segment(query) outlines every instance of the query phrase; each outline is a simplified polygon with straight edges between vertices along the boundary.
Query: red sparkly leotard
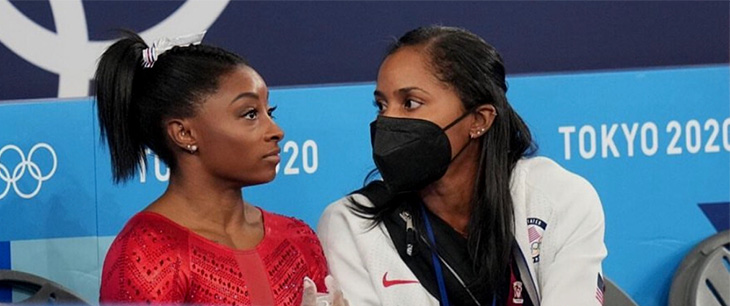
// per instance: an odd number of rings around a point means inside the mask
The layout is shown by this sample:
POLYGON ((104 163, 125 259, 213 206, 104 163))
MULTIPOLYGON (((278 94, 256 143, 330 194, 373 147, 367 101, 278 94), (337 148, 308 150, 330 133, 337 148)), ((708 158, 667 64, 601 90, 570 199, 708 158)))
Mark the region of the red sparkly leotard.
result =
POLYGON ((217 244, 158 214, 149 212, 141 212, 130 219, 112 244, 104 263, 100 296, 100 303, 235 305, 256 305, 297 306, 301 303, 303 278, 307 276, 314 280, 320 290, 325 289, 324 278, 327 274, 326 262, 318 239, 309 226, 299 220, 263 211, 264 237, 253 250, 237 250, 217 244))

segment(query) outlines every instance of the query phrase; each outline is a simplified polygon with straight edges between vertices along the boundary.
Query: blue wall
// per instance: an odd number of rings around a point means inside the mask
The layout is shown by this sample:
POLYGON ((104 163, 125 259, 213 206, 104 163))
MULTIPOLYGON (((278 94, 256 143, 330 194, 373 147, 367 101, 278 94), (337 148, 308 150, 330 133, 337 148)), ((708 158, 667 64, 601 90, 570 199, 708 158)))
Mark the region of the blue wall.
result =
MULTIPOLYGON (((727 2, 643 2, 483 3, 240 2, 230 2, 211 18, 207 41, 244 53, 272 87, 270 103, 279 106, 276 119, 286 132, 278 177, 270 184, 244 189, 244 198, 269 210, 298 217, 314 226, 324 206, 360 186, 371 168, 368 123, 376 117, 372 99, 374 73, 389 38, 417 25, 437 22, 466 26, 496 45, 505 56, 510 71, 508 99, 529 124, 540 146, 539 152, 591 181, 601 197, 606 215, 606 242, 610 253, 604 264, 604 272, 642 305, 666 305, 671 277, 684 254, 697 242, 727 227, 730 192, 730 69, 728 65, 730 6, 727 2)), ((97 122, 87 87, 65 89, 65 79, 74 69, 47 67, 15 42, 2 22, 20 13, 38 28, 26 28, 29 38, 41 31, 66 39, 57 28, 60 17, 73 14, 43 1, 10 3, 0 0, 0 101, 0 160, 0 266, 36 273, 56 280, 94 301, 98 296, 98 274, 109 243, 128 218, 163 192, 169 172, 152 154, 148 155, 148 168, 122 187, 112 184, 108 154, 99 141, 97 122)), ((88 40, 87 48, 102 48, 112 26, 146 31, 181 10, 189 2, 114 2, 82 1, 88 40)), ((70 60, 93 68, 95 57, 70 60)), ((30 39, 27 44, 44 44, 30 39)))

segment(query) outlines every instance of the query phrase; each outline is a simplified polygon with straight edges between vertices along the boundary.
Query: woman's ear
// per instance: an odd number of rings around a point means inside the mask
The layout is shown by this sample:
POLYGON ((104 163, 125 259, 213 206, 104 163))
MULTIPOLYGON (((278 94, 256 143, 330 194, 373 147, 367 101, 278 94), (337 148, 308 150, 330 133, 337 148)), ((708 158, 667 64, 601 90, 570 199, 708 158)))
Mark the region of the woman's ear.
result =
POLYGON ((168 136, 171 140, 173 144, 183 150, 188 152, 192 154, 196 153, 198 149, 197 143, 194 132, 192 128, 192 122, 186 119, 170 119, 166 121, 166 128, 168 136))
POLYGON ((479 138, 483 135, 490 129, 493 122, 497 115, 496 109, 493 105, 489 104, 484 104, 476 108, 473 115, 475 119, 470 129, 470 137, 473 139, 479 138))

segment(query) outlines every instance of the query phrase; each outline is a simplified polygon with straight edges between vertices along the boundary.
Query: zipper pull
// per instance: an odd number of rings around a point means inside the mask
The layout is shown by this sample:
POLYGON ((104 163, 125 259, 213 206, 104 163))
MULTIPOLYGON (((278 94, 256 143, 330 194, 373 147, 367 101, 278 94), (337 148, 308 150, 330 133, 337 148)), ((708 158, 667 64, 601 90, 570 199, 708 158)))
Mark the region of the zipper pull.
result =
POLYGON ((413 225, 413 221, 411 216, 408 212, 404 211, 400 214, 402 218, 406 223, 406 254, 409 256, 413 256, 414 246, 416 240, 416 236, 415 229, 413 225))

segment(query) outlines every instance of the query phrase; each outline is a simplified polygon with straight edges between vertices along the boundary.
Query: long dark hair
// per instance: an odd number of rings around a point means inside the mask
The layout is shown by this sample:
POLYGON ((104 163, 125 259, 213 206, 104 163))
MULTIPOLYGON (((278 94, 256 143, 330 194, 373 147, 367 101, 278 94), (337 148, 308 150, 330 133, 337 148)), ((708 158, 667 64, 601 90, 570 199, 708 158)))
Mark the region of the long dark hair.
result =
POLYGON ((163 121, 170 118, 186 118, 194 116, 197 110, 197 106, 204 98, 217 90, 219 78, 235 69, 239 65, 248 65, 242 57, 222 49, 202 44, 176 47, 160 55, 152 68, 143 68, 142 53, 149 46, 137 34, 127 31, 123 31, 124 36, 109 47, 101 57, 95 75, 95 92, 102 139, 107 141, 111 157, 113 177, 116 183, 123 182, 133 177, 137 168, 146 166, 145 149, 150 147, 174 172, 177 166, 173 149, 168 139, 163 121))
MULTIPOLYGON (((415 29, 406 33, 389 48, 386 57, 407 46, 422 46, 429 56, 431 69, 440 80, 455 89, 466 109, 474 109, 477 105, 488 104, 495 106, 498 115, 485 135, 480 138, 480 153, 478 161, 478 172, 471 200, 472 213, 468 224, 468 250, 478 282, 492 289, 501 288, 508 280, 503 277, 507 275, 514 236, 514 219, 513 202, 510 191, 510 177, 515 165, 522 157, 534 154, 537 148, 525 123, 509 104, 506 97, 507 88, 503 60, 495 49, 478 36, 464 29, 439 26, 430 26, 415 29)), ((382 222, 388 214, 408 200, 400 195, 374 207, 365 206, 353 201, 353 210, 357 214, 374 220, 375 224, 382 222)))

